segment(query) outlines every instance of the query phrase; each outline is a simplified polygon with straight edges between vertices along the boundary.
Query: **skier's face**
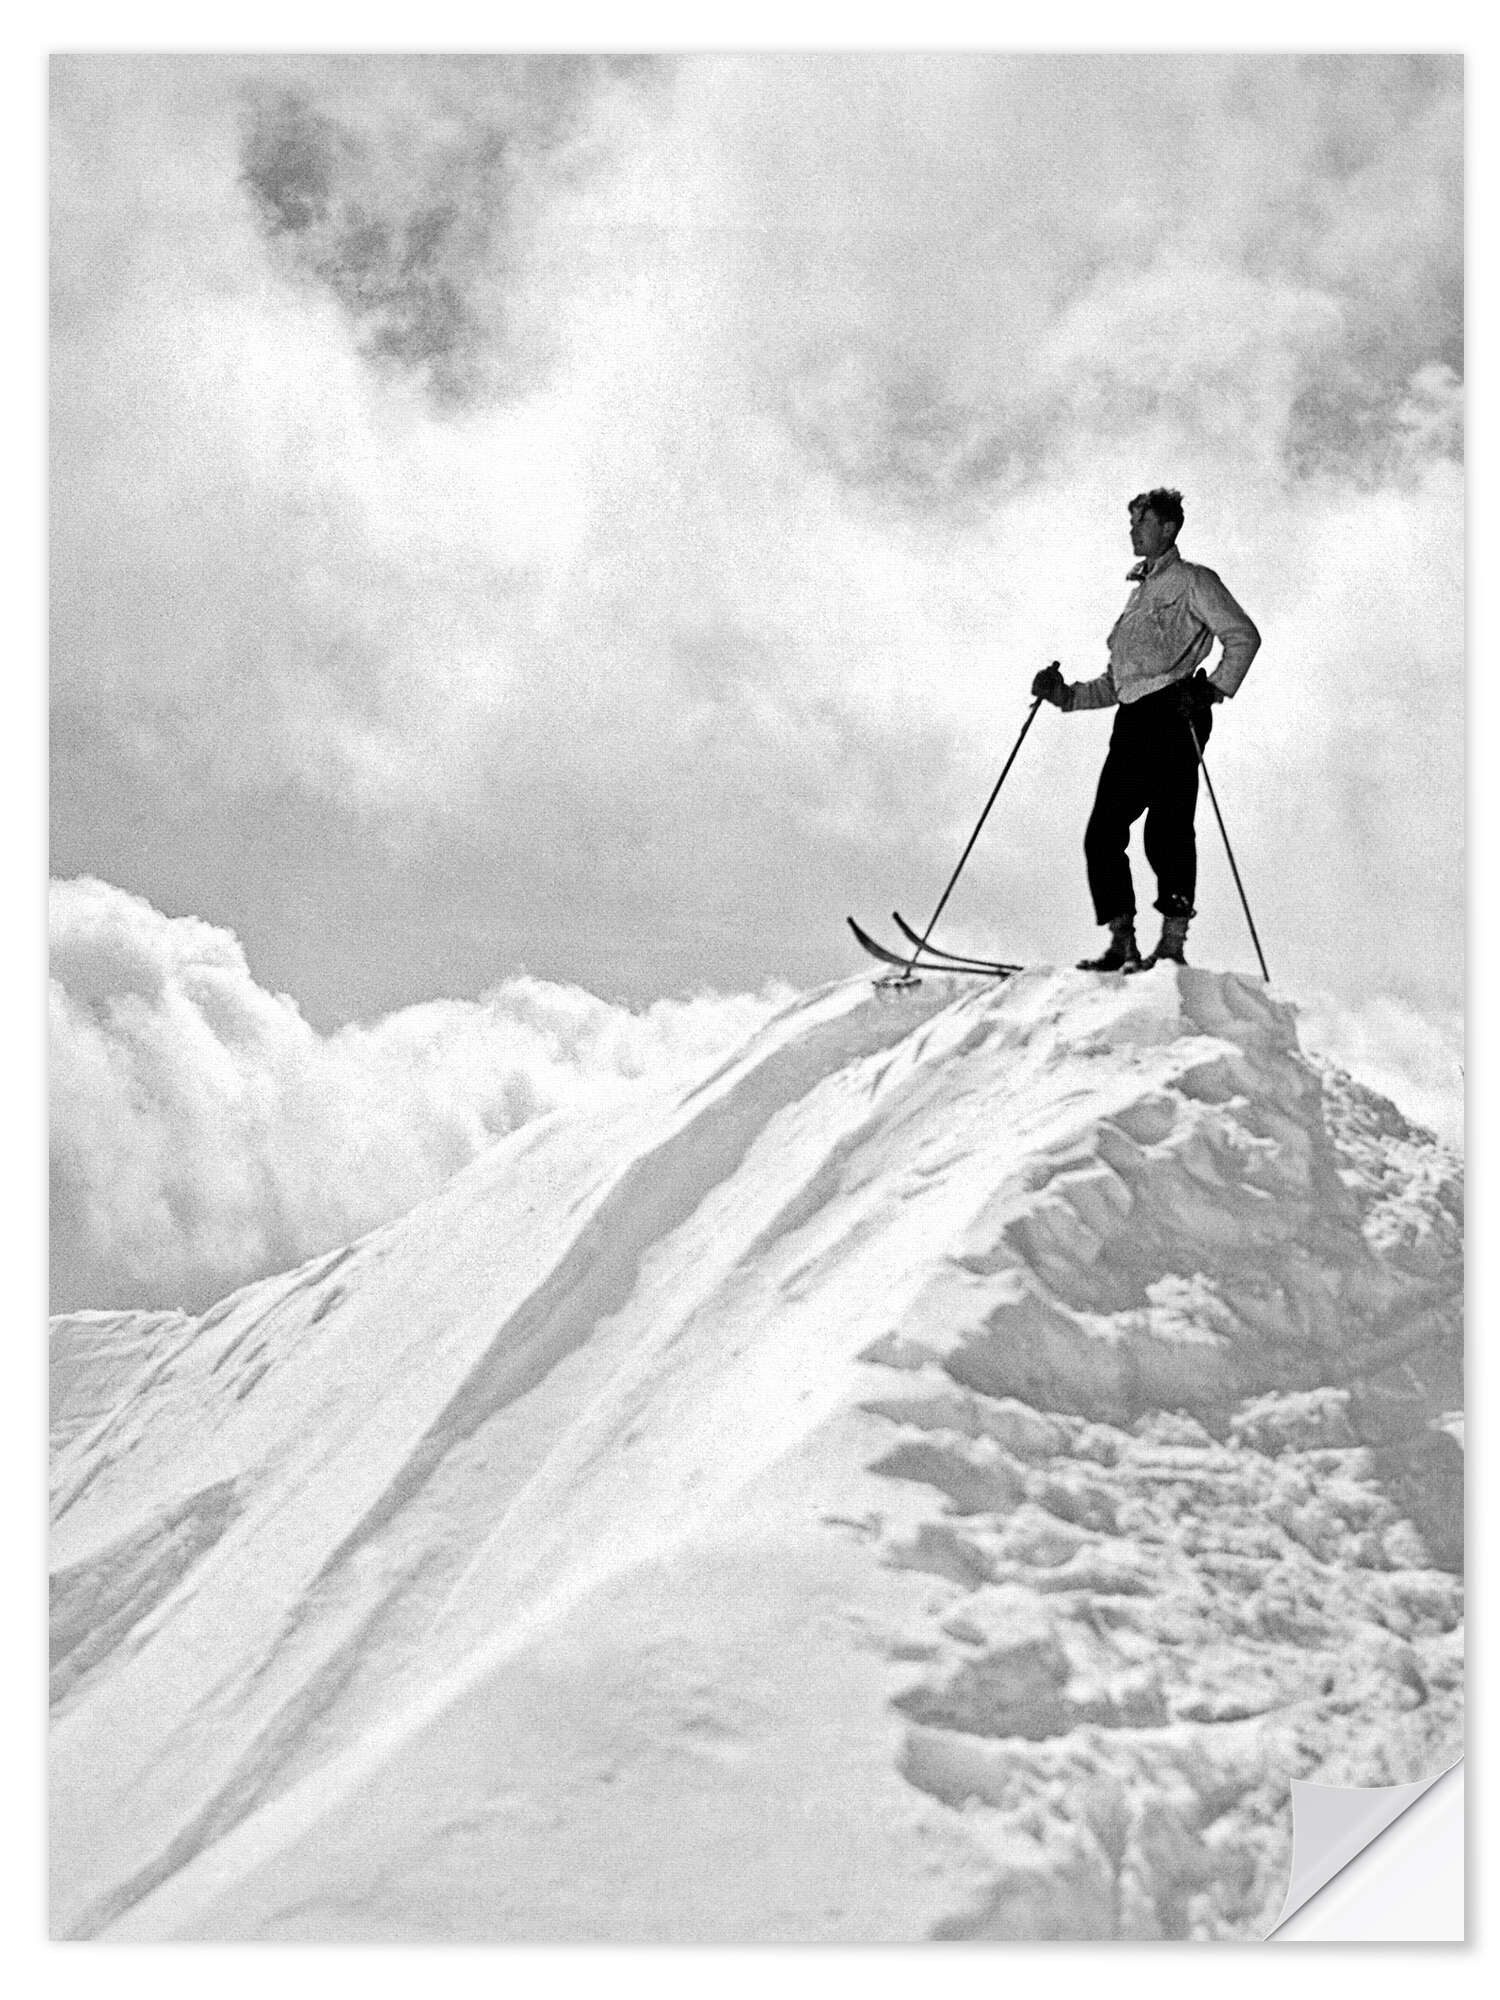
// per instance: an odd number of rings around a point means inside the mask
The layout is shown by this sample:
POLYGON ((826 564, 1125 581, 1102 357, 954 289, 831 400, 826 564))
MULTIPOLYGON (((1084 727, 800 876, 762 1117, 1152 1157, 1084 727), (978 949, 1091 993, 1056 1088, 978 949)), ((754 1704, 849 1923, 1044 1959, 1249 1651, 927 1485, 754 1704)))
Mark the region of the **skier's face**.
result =
POLYGON ((1133 502, 1129 510, 1131 546, 1135 555, 1149 561, 1161 555, 1171 544, 1175 537, 1175 527, 1164 525, 1152 509, 1133 502))

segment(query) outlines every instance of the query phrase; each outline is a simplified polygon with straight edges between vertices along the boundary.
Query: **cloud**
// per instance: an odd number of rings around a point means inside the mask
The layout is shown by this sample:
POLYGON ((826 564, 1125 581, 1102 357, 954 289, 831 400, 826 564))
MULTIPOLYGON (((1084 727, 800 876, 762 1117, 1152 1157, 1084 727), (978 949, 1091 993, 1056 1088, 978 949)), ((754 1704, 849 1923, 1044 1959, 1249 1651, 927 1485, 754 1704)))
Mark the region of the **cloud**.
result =
MULTIPOLYGON (((640 1082, 702 1072, 756 1029, 789 992, 658 1002, 640 1012, 609 1004, 578 988, 513 978, 478 1002, 434 1001, 320 1036, 288 997, 263 990, 232 933, 194 918, 168 918, 137 897, 83 878, 51 885, 52 1306, 58 1311, 88 1306, 205 1306, 239 1285, 337 1246, 414 1206, 505 1133, 558 1106, 597 1101, 640 1082)), ((1387 998, 1350 1010, 1323 993, 1298 1007, 1303 1045, 1391 1097, 1409 1115, 1461 1147, 1463 1118, 1463 1024, 1456 1015, 1438 1026, 1387 998)))
POLYGON ((603 100, 612 89, 648 88, 659 65, 643 57, 487 58, 337 60, 287 66, 290 80, 248 79, 241 153, 243 183, 282 266, 322 287, 342 308, 362 357, 414 375, 438 409, 461 407, 533 386, 550 358, 516 308, 517 276, 527 274, 532 220, 553 186, 576 182, 599 168, 603 100))
POLYGON ((232 933, 190 917, 173 919, 101 881, 81 879, 51 886, 52 1307, 205 1305, 239 1284, 338 1245, 413 1206, 503 1134, 548 1110, 670 1075, 698 1071, 755 1029, 786 994, 665 1001, 635 1013, 576 989, 523 978, 508 981, 478 1002, 436 1001, 324 1036, 313 1031, 290 998, 261 989, 232 933))
MULTIPOLYGON (((639 999, 707 979, 724 988, 827 976, 844 966, 843 913, 932 906, 1020 723, 1030 674, 1050 657, 1092 675, 1125 590, 1124 501, 1160 481, 1186 491, 1185 552, 1218 568, 1266 634, 1265 652, 1215 735, 1214 763, 1274 971, 1293 983, 1442 1013, 1462 987, 1461 64, 1445 57, 695 56, 627 71, 562 59, 78 58, 55 63, 55 839, 62 869, 120 879, 172 906, 224 909, 316 1018, 370 1011, 395 962, 412 992, 436 953, 447 990, 477 991, 521 964, 639 999)), ((1070 957, 1093 933, 1077 849, 1107 724, 1044 716, 950 912, 956 929, 1028 957, 1070 957)), ((1205 961, 1240 963, 1240 913, 1206 819, 1205 961)))

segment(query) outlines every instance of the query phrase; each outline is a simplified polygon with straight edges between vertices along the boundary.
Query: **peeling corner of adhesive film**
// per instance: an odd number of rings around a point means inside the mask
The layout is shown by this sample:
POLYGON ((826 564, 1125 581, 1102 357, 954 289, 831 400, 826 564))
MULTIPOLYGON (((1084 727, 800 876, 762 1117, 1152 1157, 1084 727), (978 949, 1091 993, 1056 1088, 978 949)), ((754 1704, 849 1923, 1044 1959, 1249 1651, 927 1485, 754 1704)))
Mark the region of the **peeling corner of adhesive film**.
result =
MULTIPOLYGON (((1353 1863, 1350 1883, 1374 1845, 1398 1825, 1412 1836, 1413 1851, 1423 1857, 1412 1889, 1424 1915, 1417 1922, 1431 1924, 1440 1906, 1444 1914, 1436 1920, 1443 1928, 1413 1930, 1410 1937, 1459 1939, 1462 1932, 1462 1766, 1462 1761, 1412 1783, 1370 1788, 1332 1786, 1292 1779, 1293 1837, 1287 1897, 1269 1936, 1286 1941, 1323 1937, 1349 1939, 1362 1933, 1324 1926, 1316 1920, 1324 1905, 1288 1929, 1292 1919, 1353 1863), (1408 1817, 1411 1808, 1445 1785, 1446 1818, 1429 1826, 1420 1814, 1408 1817), (1450 1788, 1457 1805, 1446 1795, 1450 1788)), ((1382 1927, 1379 1935, 1395 1941, 1409 1933, 1382 1927)), ((1381 1846, 1380 1856, 1396 1860, 1389 1847, 1381 1846)))

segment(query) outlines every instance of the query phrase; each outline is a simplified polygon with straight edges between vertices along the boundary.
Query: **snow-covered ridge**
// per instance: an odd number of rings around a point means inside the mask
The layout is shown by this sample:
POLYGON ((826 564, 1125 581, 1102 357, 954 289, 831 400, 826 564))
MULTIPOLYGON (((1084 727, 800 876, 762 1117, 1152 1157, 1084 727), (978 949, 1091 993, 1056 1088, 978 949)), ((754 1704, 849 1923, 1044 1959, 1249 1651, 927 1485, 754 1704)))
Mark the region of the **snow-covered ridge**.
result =
POLYGON ((1251 979, 1166 968, 1129 982, 1038 970, 997 989, 938 979, 896 1000, 851 981, 787 1008, 712 1077, 601 1113, 556 1112, 516 1132, 405 1219, 202 1316, 81 1314, 56 1322, 54 1928, 71 1937, 898 1940, 926 1937, 1258 1935, 1274 1921, 1287 1879, 1290 1778, 1384 1784, 1440 1770, 1460 1749, 1461 1183, 1456 1162, 1379 1098, 1301 1056, 1292 1015, 1251 979))

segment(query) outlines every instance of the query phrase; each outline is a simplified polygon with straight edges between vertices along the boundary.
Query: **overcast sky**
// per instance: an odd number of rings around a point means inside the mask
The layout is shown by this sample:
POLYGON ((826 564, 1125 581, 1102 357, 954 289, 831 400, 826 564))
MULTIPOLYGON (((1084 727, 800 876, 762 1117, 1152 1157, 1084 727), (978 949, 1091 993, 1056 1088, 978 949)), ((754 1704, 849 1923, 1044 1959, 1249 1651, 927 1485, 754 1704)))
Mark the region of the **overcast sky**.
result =
MULTIPOLYGON (((1463 970, 1462 65, 1445 57, 801 55, 646 58, 79 57, 53 62, 53 875, 106 883, 65 903, 69 924, 194 918, 238 939, 251 980, 323 1039, 421 1001, 474 1002, 523 972, 641 1010, 663 997, 805 985, 855 968, 842 917, 928 914, 1025 715, 1030 676, 1051 658, 1092 677, 1125 594, 1127 499, 1158 482, 1184 490, 1183 553, 1216 568, 1262 628, 1264 650, 1216 728, 1210 760, 1276 983, 1319 1008, 1327 1030, 1456 1104, 1463 970)), ((1095 944, 1080 845, 1110 717, 1041 715, 951 910, 951 936, 1036 961, 1067 962, 1095 944)), ((1206 804, 1195 960, 1253 971, 1254 958, 1206 804)))

